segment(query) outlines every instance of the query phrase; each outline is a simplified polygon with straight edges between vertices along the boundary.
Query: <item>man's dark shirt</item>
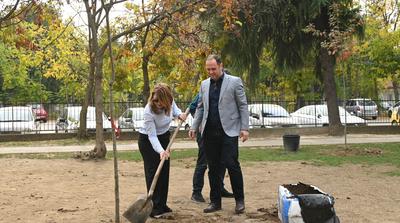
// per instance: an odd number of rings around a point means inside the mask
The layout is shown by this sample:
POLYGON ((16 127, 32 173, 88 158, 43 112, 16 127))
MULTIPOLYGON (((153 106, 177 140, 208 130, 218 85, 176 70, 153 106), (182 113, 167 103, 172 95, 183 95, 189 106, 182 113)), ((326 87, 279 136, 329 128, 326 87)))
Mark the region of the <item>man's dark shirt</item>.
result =
POLYGON ((218 129, 222 129, 218 107, 220 94, 224 74, 222 74, 222 75, 216 82, 212 79, 210 79, 209 98, 209 113, 207 121, 207 127, 212 128, 218 129))

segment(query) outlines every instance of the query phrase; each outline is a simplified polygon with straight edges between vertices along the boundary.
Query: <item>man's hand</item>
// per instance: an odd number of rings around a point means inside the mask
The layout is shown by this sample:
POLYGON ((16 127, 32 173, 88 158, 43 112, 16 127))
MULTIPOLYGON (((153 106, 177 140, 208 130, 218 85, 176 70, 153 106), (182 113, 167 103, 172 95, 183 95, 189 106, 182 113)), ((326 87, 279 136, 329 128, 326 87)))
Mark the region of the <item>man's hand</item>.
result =
POLYGON ((249 136, 249 132, 246 130, 242 130, 240 133, 240 137, 243 143, 244 142, 247 140, 248 140, 249 136))
POLYGON ((194 139, 196 135, 196 131, 194 130, 189 130, 188 134, 191 139, 194 139))

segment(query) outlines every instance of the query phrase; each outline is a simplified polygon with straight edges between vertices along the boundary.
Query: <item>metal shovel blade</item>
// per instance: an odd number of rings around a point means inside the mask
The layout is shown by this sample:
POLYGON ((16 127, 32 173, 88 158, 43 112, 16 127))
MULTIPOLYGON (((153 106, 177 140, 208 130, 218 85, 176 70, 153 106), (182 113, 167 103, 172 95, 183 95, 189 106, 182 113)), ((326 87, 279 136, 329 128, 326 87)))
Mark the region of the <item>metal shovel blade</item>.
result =
POLYGON ((153 203, 150 197, 146 195, 142 195, 131 205, 129 207, 123 214, 124 217, 132 223, 145 223, 151 212, 153 208, 153 203))

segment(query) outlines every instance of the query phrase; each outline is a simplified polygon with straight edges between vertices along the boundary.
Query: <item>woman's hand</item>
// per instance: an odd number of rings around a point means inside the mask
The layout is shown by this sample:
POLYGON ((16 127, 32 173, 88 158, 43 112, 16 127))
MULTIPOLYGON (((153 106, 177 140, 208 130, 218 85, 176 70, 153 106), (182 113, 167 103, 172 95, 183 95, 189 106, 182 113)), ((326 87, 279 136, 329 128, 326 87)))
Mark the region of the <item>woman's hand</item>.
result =
POLYGON ((178 117, 180 120, 185 121, 187 117, 187 114, 185 113, 181 113, 178 117))
POLYGON ((170 155, 170 152, 165 150, 166 151, 161 152, 160 155, 160 160, 164 158, 166 159, 164 160, 168 160, 170 155))

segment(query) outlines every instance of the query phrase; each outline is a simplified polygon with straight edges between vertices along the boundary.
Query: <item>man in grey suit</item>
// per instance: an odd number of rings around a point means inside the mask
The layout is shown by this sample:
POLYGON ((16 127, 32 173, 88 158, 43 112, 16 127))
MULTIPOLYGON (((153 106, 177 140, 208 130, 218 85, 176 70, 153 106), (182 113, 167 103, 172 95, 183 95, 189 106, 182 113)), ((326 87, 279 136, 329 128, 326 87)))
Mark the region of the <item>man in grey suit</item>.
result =
POLYGON ((240 78, 227 74, 223 69, 223 65, 219 56, 215 55, 209 55, 206 60, 206 68, 209 78, 203 81, 200 90, 200 96, 193 123, 189 132, 189 137, 194 138, 198 128, 201 134, 209 168, 210 196, 211 203, 203 212, 209 213, 221 210, 221 193, 222 183, 220 176, 221 169, 226 167, 230 176, 231 184, 236 202, 235 213, 243 213, 245 208, 244 199, 243 177, 238 157, 238 136, 243 142, 248 139, 249 135, 248 129, 249 125, 249 116, 246 96, 242 82, 240 78))

